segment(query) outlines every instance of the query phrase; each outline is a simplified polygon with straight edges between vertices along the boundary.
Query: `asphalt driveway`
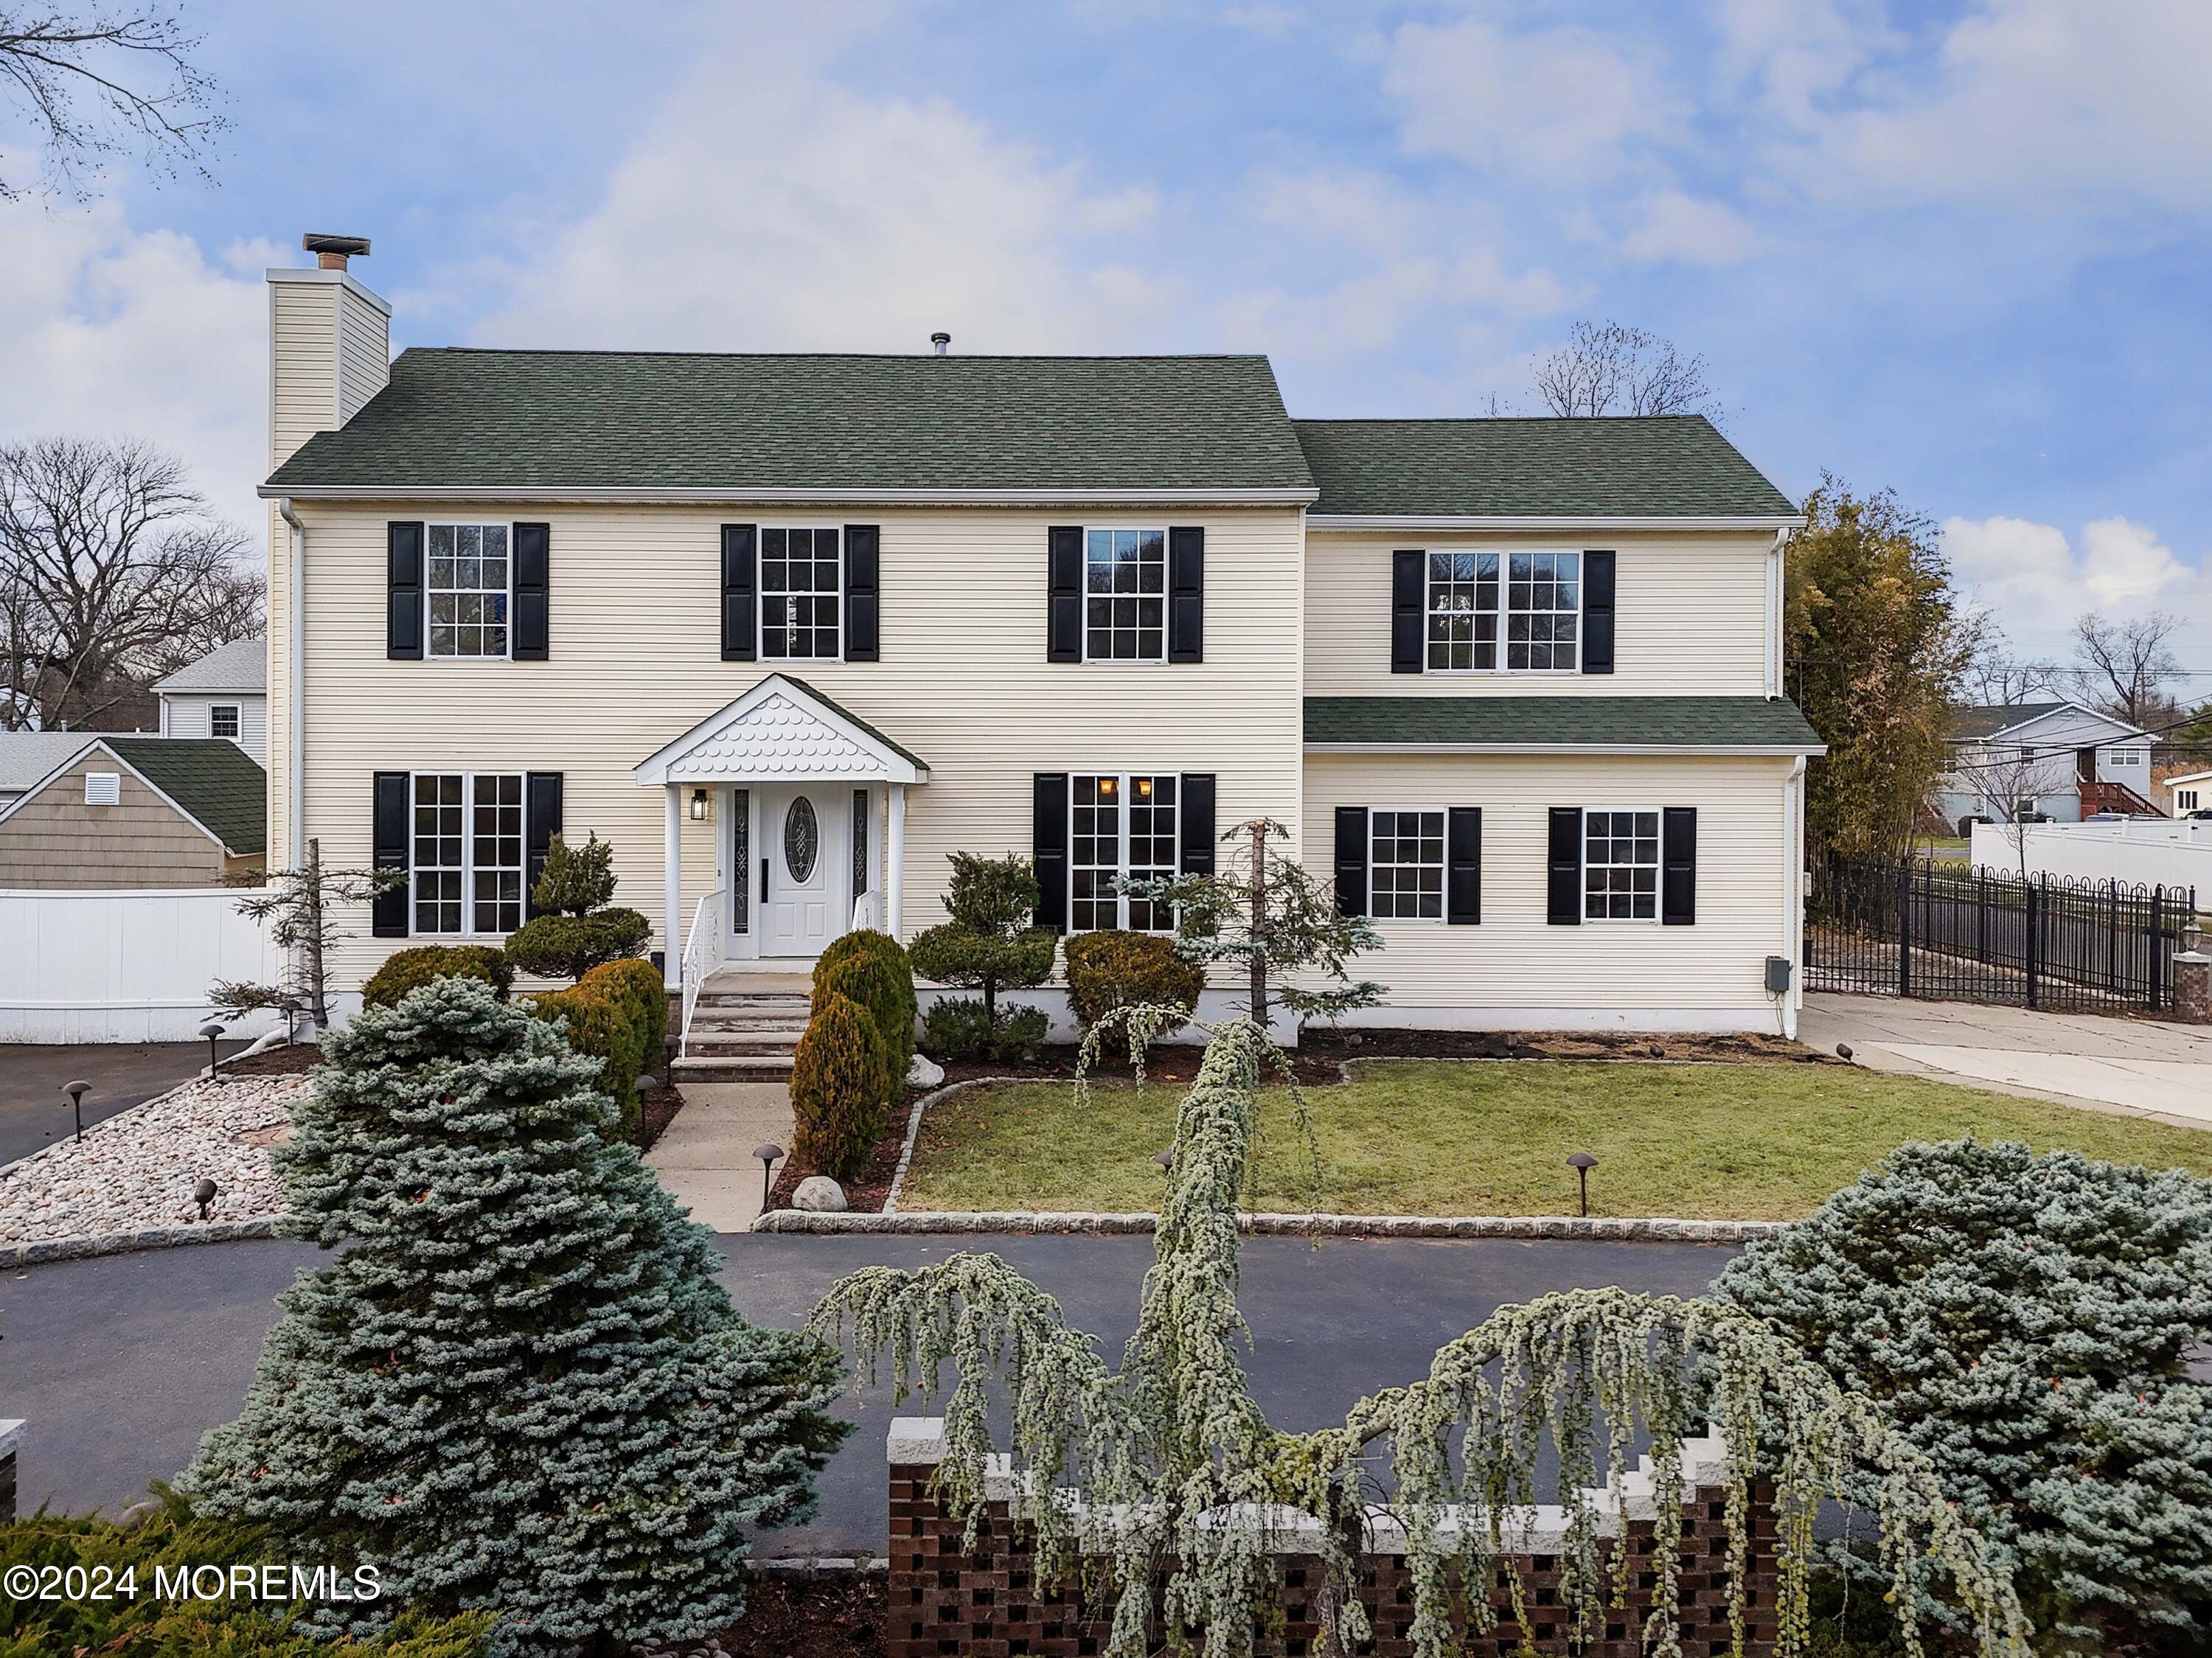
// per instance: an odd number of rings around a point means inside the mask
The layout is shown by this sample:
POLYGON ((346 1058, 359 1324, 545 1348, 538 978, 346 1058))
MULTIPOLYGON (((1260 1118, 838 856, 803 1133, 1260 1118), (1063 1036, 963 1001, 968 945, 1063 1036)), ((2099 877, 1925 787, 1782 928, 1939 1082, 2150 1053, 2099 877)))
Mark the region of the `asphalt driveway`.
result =
MULTIPOLYGON (((15 1161, 75 1132, 65 1083, 82 1079, 93 1084, 82 1101, 85 1125, 112 1116, 192 1078, 208 1063, 205 1042, 184 1043, 32 1045, 0 1043, 0 1166, 15 1161)), ((242 1041, 218 1042, 218 1052, 226 1058, 249 1044, 242 1041)))
MULTIPOLYGON (((18 1482, 26 1511, 48 1500, 59 1510, 118 1509, 185 1465, 204 1430, 234 1415, 276 1310, 271 1298, 321 1253, 298 1242, 273 1240, 58 1263, 0 1278, 0 1416, 27 1419, 18 1482)), ((1268 1238, 1246 1243, 1242 1303, 1255 1342, 1249 1363, 1259 1400, 1283 1426, 1304 1430, 1337 1418, 1364 1394, 1424 1375, 1434 1350, 1505 1303, 1563 1289, 1620 1284, 1637 1290, 1697 1294, 1735 1253, 1712 1246, 1507 1241, 1305 1240, 1268 1238)), ((760 1322, 793 1327, 837 1276, 872 1262, 913 1266, 968 1247, 992 1248, 1059 1298, 1069 1318, 1115 1355, 1133 1327, 1139 1280, 1153 1254, 1146 1236, 960 1238, 728 1235, 718 1240, 728 1265, 721 1277, 744 1314, 760 1322)), ((886 1542, 882 1438, 892 1412, 885 1390, 852 1397, 844 1407, 860 1424, 823 1477, 820 1518, 769 1539, 763 1552, 780 1554, 881 1552, 886 1542)))

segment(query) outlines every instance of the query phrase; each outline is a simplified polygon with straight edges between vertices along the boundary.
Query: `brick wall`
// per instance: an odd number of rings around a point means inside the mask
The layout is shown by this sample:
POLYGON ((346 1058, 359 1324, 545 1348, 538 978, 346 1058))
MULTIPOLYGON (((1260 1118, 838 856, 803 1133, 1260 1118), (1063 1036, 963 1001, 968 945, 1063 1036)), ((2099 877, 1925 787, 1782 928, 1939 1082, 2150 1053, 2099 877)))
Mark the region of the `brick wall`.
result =
MULTIPOLYGON (((1084 1604, 1077 1588, 1046 1588, 1035 1580, 1028 1527, 1012 1516, 1007 1501, 993 1500, 972 1552, 962 1551, 962 1521, 940 1507, 930 1491, 936 1467, 930 1420, 908 1418, 893 1426, 889 1469, 890 1570, 885 1651, 890 1658, 1089 1658, 1104 1649, 1110 1607, 1084 1604)), ((1682 1649, 1686 1658, 1717 1658, 1729 1648, 1724 1486, 1700 1482, 1686 1502, 1680 1586, 1682 1649)), ((1327 1574, 1318 1556, 1285 1555, 1279 1597, 1281 1628, 1264 1632, 1255 1649, 1264 1658, 1304 1658, 1319 1649, 1318 1600, 1327 1574)), ((1364 1556, 1358 1589, 1376 1631, 1371 1652, 1386 1658, 1411 1654, 1412 1580, 1402 1553, 1364 1556)), ((1771 1653, 1777 1635, 1774 1520, 1769 1491, 1755 1491, 1746 1644, 1753 1654, 1771 1653)), ((1517 1555, 1535 1642, 1547 1653, 1567 1651, 1558 1555, 1533 1552, 1517 1555)), ((1646 1567, 1630 1587, 1628 1609, 1607 1612, 1602 1639, 1577 1651, 1591 1658, 1638 1658, 1640 1625, 1656 1575, 1646 1567)), ((1492 1593, 1500 1621, 1490 1635, 1464 1643, 1472 1658, 1514 1658, 1521 1645, 1501 1574, 1492 1593)), ((1646 1564, 1656 1548, 1651 1519, 1626 1521, 1626 1546, 1646 1564)))

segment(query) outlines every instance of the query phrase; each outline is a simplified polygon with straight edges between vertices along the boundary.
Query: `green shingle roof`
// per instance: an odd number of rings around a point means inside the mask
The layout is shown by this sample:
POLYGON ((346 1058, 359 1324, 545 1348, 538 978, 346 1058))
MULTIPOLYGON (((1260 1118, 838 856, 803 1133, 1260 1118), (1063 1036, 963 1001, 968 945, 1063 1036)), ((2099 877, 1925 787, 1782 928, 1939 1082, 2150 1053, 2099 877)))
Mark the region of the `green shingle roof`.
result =
POLYGON ((316 435, 274 473, 267 487, 278 492, 327 488, 825 489, 1312 489, 1313 482, 1266 357, 1253 355, 1123 357, 702 354, 413 349, 394 361, 390 384, 342 428, 316 435))
POLYGON ((1788 517, 1798 509, 1702 416, 1656 417, 1300 420, 1293 422, 1322 493, 1314 513, 1592 517, 1788 517))
POLYGON ((1821 741, 1791 701, 1755 696, 1654 697, 1610 695, 1469 695, 1307 697, 1304 703, 1304 740, 1307 744, 1524 748, 1532 746, 1759 749, 1818 753, 1821 741))
POLYGON ((232 855, 262 853, 266 850, 266 774, 259 764, 229 739, 102 736, 96 738, 216 836, 232 855))

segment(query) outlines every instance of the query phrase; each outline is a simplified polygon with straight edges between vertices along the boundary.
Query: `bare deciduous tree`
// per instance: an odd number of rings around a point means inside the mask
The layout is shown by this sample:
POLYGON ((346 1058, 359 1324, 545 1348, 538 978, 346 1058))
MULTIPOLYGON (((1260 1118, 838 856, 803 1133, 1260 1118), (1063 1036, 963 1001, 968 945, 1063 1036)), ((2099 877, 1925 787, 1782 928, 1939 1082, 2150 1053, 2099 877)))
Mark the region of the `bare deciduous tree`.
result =
POLYGON ((1971 636, 1972 653, 1966 671, 1961 689, 1963 696, 1983 707, 2009 706, 2065 695, 2067 671, 2048 659, 2026 660, 2016 655, 2006 633, 1988 613, 1978 611, 1961 618, 1961 626, 1971 636))
POLYGON ((149 682, 222 644, 252 635, 263 626, 264 578, 240 562, 249 544, 242 531, 213 516, 177 459, 140 442, 50 439, 0 447, 0 729, 83 727, 149 682))
POLYGON ((2154 610, 2137 618, 2115 622, 2094 610, 2078 618, 2075 625, 2075 671, 2085 696, 2112 717, 2142 730, 2175 722, 2180 712, 2169 688, 2179 676, 2179 665, 2167 641, 2185 627, 2185 618, 2171 612, 2154 610))
POLYGON ((1673 344, 1641 329, 1608 321, 1601 325, 1582 320, 1574 325, 1566 344, 1546 358, 1536 368, 1534 386, 1553 415, 1562 416, 1717 415, 1717 406, 1706 380, 1706 363, 1701 353, 1685 357, 1673 344))
POLYGON ((183 166, 206 177, 204 156, 227 124, 216 107, 222 96, 214 79, 191 61, 202 37, 185 32, 177 12, 155 3, 128 3, 76 9, 0 6, 0 90, 24 111, 28 128, 41 140, 41 156, 32 183, 12 164, 0 170, 0 199, 12 199, 34 191, 88 199, 93 181, 110 157, 136 149, 151 172, 172 177, 183 166))

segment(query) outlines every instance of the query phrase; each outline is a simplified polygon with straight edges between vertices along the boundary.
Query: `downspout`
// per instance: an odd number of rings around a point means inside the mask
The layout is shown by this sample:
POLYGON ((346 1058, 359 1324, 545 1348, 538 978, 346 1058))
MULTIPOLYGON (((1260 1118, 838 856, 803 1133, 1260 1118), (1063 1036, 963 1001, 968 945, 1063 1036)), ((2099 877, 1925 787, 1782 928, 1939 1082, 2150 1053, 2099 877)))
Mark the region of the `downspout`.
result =
POLYGON ((1792 534, 1788 526, 1777 531, 1767 557, 1767 602, 1765 667, 1765 694, 1770 699, 1783 696, 1783 623, 1784 606, 1784 550, 1792 534))
POLYGON ((1803 945, 1804 853, 1803 786, 1808 763, 1807 756, 1800 755, 1794 758, 1784 788, 1784 902, 1783 953, 1790 961, 1790 987, 1781 999, 1781 1034, 1785 1040, 1796 1040, 1802 998, 1805 955, 1803 945))
POLYGON ((298 869, 305 864, 303 743, 304 722, 305 525, 295 512, 291 498, 283 496, 276 501, 277 511, 290 530, 288 569, 286 850, 289 867, 298 869))

